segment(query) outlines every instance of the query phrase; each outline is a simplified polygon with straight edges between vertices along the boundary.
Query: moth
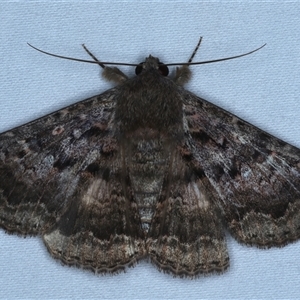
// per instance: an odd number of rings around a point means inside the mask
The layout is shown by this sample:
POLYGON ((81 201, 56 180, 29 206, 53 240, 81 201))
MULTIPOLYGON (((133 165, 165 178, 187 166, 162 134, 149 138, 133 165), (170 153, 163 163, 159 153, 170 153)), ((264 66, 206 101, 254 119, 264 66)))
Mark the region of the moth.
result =
MULTIPOLYGON (((230 266, 224 231, 228 230, 236 240, 244 244, 264 248, 283 246, 298 239, 300 235, 300 150, 276 138, 184 89, 183 85, 187 82, 191 74, 189 67, 194 56, 200 44, 201 38, 188 63, 180 64, 173 79, 168 78, 168 66, 176 64, 164 64, 150 54, 143 63, 136 65, 137 77, 129 78, 116 67, 106 67, 107 63, 101 62, 85 48, 95 63, 104 68, 104 77, 119 84, 110 90, 3 133, 0 136, 0 224, 7 232, 22 235, 41 235, 51 255, 66 264, 78 266, 98 273, 117 272, 147 257, 161 270, 177 276, 194 277, 201 274, 224 272, 230 266)), ((240 57, 253 53, 257 49, 246 54, 202 63, 207 63, 240 57)), ((38 50, 53 56, 72 59, 38 50)))

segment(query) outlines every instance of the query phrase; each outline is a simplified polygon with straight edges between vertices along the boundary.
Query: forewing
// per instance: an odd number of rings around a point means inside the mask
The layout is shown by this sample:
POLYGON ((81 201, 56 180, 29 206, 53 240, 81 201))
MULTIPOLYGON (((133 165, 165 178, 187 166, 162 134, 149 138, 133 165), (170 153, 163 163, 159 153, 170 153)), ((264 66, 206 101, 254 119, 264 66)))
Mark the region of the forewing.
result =
POLYGON ((123 167, 116 135, 118 134, 117 123, 114 119, 114 111, 118 89, 116 88, 27 124, 4 133, 0 135, 0 226, 5 228, 8 232, 16 232, 22 234, 42 234, 49 251, 55 257, 68 264, 79 265, 97 272, 114 271, 124 268, 125 265, 133 263, 144 254, 143 234, 138 213, 133 203, 130 187, 125 185, 126 173, 123 167))
POLYGON ((186 160, 196 173, 201 174, 207 178, 215 195, 215 202, 220 208, 231 233, 241 242, 262 247, 279 246, 299 238, 300 234, 300 150, 270 135, 216 106, 186 91, 184 95, 184 125, 187 138, 183 153, 186 160))
POLYGON ((105 150, 113 140, 110 123, 113 116, 112 112, 115 104, 111 98, 114 92, 110 91, 101 95, 86 100, 19 127, 15 128, 0 135, 0 225, 11 232, 18 232, 22 234, 35 234, 44 232, 55 223, 70 205, 77 187, 82 171, 88 169, 91 165, 105 150))

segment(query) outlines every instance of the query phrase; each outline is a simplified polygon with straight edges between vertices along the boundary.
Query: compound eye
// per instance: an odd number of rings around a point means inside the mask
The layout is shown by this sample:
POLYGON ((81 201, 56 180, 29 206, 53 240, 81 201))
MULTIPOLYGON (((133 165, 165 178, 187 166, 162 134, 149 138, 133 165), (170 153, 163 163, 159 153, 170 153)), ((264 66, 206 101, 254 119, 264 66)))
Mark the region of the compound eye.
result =
MULTIPOLYGON (((159 65, 158 69, 161 75, 164 76, 168 76, 169 72, 169 70, 167 66, 160 62, 158 63, 159 65)), ((135 70, 135 74, 137 75, 141 74, 141 73, 143 70, 143 66, 145 62, 141 62, 136 68, 135 70)))
POLYGON ((142 72, 143 68, 143 66, 144 62, 142 62, 136 67, 135 72, 135 74, 138 75, 142 72))
POLYGON ((159 68, 158 68, 161 74, 161 75, 166 76, 168 76, 169 72, 169 70, 167 66, 162 63, 159 63, 159 68))

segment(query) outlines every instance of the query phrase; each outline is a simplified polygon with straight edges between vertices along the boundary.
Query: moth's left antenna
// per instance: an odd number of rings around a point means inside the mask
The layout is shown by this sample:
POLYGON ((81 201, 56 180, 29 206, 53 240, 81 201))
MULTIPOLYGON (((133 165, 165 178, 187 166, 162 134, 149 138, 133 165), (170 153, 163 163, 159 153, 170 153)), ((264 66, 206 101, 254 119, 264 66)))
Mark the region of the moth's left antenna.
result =
POLYGON ((123 63, 109 62, 101 62, 84 46, 86 45, 82 45, 85 50, 94 60, 93 61, 89 60, 80 59, 64 56, 59 55, 47 52, 42 50, 35 47, 29 43, 27 43, 30 47, 44 54, 55 57, 59 58, 64 59, 82 62, 89 63, 97 64, 101 66, 103 68, 105 68, 105 65, 115 65, 134 66, 138 66, 138 64, 123 63))

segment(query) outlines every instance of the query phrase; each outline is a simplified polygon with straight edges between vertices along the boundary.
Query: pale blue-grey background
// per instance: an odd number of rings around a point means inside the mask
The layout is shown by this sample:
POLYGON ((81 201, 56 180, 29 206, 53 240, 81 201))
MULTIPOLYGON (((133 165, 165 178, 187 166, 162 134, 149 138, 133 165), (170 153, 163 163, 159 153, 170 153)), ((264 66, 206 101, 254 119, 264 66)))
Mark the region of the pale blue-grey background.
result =
MULTIPOLYGON (((158 56, 165 62, 186 62, 195 47, 200 35, 204 37, 201 49, 194 60, 214 59, 243 53, 267 43, 267 47, 252 55, 241 59, 215 64, 191 67, 194 77, 186 88, 288 142, 300 148, 300 113, 299 52, 300 43, 299 26, 300 2, 246 2, 154 1, 146 2, 138 1, 120 2, 114 1, 54 2, 50 3, 27 1, 12 2, 2 1, 0 5, 0 46, 1 61, 0 74, 0 131, 6 130, 103 91, 112 86, 99 77, 99 66, 56 59, 37 52, 27 46, 26 41, 47 51, 80 58, 89 58, 80 46, 83 42, 101 60, 138 63, 150 54, 158 56)), ((50 257, 40 238, 23 238, 6 234, 0 229, 0 298, 11 299, 19 298, 42 299, 64 298, 83 299, 93 298, 156 299, 168 298, 177 299, 243 299, 300 298, 300 242, 278 249, 261 250, 240 245, 229 236, 228 242, 231 264, 229 271, 221 276, 202 277, 194 280, 176 278, 160 272, 149 263, 143 262, 116 276, 96 276, 89 272, 62 266, 50 257)), ((123 68, 130 75, 133 71, 129 68, 123 68)))

